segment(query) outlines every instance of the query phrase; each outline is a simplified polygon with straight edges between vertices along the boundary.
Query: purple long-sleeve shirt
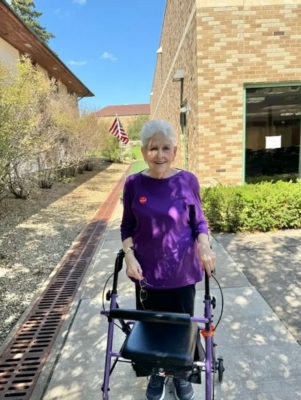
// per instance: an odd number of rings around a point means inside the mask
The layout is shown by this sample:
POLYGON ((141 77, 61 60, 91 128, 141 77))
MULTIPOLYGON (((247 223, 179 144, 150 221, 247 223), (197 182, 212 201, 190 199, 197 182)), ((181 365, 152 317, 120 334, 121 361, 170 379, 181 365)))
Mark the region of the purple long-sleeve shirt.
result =
POLYGON ((133 237, 135 256, 140 264, 148 284, 157 289, 177 288, 196 283, 202 280, 202 271, 198 254, 196 238, 199 233, 208 233, 207 223, 202 210, 199 185, 196 177, 192 173, 181 170, 177 174, 163 179, 155 179, 141 173, 134 174, 128 177, 125 183, 123 198, 124 208, 121 226, 121 237, 123 241, 129 237, 133 237))

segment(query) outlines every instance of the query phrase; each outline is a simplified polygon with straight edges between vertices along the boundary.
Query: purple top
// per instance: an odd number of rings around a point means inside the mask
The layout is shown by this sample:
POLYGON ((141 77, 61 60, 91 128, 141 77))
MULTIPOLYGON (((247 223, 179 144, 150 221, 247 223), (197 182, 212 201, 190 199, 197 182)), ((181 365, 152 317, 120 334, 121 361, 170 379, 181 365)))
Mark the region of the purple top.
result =
POLYGON ((123 196, 124 210, 121 225, 121 237, 123 241, 129 237, 133 237, 135 256, 140 264, 148 284, 157 289, 163 289, 183 287, 201 281, 203 275, 198 254, 196 238, 199 233, 208 233, 207 223, 201 207, 200 190, 198 181, 194 174, 181 170, 170 178, 156 179, 140 173, 134 174, 128 177, 125 183, 123 196))

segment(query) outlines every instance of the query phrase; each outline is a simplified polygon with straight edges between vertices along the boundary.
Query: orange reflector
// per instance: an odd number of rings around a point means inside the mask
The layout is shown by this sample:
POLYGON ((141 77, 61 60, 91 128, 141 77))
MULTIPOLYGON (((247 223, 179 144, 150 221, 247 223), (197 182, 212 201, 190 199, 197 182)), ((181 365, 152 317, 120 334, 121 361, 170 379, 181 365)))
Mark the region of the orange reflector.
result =
POLYGON ((204 339, 205 338, 212 337, 214 335, 215 331, 215 327, 212 323, 210 326, 210 331, 207 331, 204 329, 201 330, 201 333, 204 339))

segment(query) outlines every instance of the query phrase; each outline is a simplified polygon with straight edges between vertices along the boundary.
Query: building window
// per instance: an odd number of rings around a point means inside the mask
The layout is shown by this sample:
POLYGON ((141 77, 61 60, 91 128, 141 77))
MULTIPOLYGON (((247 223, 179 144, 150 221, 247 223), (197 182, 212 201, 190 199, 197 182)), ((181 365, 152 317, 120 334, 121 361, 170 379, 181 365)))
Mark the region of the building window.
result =
POLYGON ((250 88, 246 89, 246 161, 245 174, 246 180, 250 177, 263 175, 272 176, 276 175, 299 174, 300 152, 301 120, 301 86, 288 86, 284 87, 250 88))

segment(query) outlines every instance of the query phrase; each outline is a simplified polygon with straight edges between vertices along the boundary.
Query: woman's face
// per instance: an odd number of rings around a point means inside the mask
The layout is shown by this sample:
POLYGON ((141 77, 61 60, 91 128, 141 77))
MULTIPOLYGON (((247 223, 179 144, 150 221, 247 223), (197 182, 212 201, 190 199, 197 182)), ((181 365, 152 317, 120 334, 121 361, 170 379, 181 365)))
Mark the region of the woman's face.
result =
POLYGON ((167 174, 171 166, 171 164, 174 160, 176 155, 177 148, 173 144, 163 133, 158 132, 150 138, 146 147, 141 149, 144 159, 147 163, 149 167, 150 171, 154 176, 163 177, 167 174))

